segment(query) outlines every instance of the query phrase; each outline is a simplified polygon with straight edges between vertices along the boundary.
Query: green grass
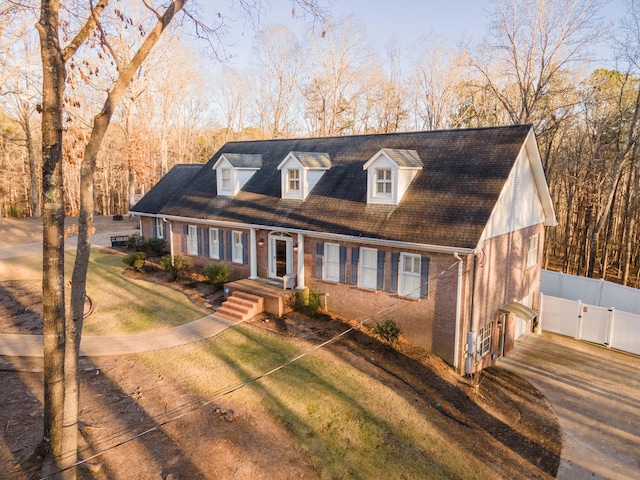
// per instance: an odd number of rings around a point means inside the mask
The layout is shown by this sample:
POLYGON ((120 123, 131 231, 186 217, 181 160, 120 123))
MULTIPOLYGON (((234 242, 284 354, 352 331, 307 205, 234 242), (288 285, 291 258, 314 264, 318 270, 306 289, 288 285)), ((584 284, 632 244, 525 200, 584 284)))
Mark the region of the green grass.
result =
MULTIPOLYGON (((99 335, 139 332, 159 328, 175 326, 197 319, 205 314, 182 294, 168 287, 143 280, 129 278, 124 275, 125 268, 121 255, 103 253, 94 248, 91 254, 87 278, 87 293, 93 302, 94 312, 85 319, 83 333, 99 335)), ((0 260, 0 269, 3 279, 32 279, 36 282, 40 282, 42 273, 42 258, 40 254, 0 260)), ((75 257, 75 252, 65 251, 65 282, 68 290, 75 257)))
MULTIPOLYGON (((225 403, 263 412, 273 417, 282 430, 281 434, 291 436, 321 479, 346 478, 359 479, 382 478, 406 479, 491 478, 494 474, 457 445, 446 433, 446 420, 437 412, 417 406, 414 398, 408 398, 325 351, 318 351, 224 397, 225 403)), ((181 349, 170 356, 159 353, 147 353, 140 356, 146 365, 165 377, 186 384, 189 389, 205 398, 214 398, 229 387, 267 371, 302 353, 301 349, 286 338, 248 326, 236 326, 211 339, 181 349)))

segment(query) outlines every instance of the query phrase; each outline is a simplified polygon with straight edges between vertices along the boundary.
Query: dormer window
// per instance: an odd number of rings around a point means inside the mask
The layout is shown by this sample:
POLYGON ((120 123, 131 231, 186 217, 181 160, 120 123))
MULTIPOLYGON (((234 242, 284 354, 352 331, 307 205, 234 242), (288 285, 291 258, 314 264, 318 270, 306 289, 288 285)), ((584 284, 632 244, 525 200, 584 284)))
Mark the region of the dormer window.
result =
POLYGON ((231 189, 231 169, 229 168, 222 168, 220 169, 221 175, 221 190, 226 191, 232 190, 231 189))
POLYGON ((414 178, 423 167, 422 162, 416 150, 382 149, 367 161, 363 167, 367 172, 367 204, 398 205, 414 178))
POLYGON ((287 169, 288 181, 288 186, 289 192, 296 192, 296 193, 300 191, 300 169, 287 169))
POLYGON ((376 169, 376 195, 382 196, 391 197, 392 192, 392 188, 391 169, 376 169))
POLYGON ((253 175, 257 171, 262 167, 262 159, 261 155, 255 154, 245 154, 223 153, 212 167, 216 171, 217 185, 217 194, 224 196, 234 196, 240 191, 253 175))
POLYGON ((278 166, 278 168, 281 172, 281 184, 282 198, 287 199, 291 199, 304 200, 315 186, 325 172, 329 169, 331 165, 328 153, 310 152, 290 152, 278 166))

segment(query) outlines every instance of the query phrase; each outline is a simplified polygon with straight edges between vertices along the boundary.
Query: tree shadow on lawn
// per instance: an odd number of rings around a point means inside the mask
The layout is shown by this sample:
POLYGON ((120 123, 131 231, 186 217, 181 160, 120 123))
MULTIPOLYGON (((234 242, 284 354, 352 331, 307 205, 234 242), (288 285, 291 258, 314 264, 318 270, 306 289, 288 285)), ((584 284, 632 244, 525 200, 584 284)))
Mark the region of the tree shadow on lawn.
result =
MULTIPOLYGON (((184 450, 162 427, 163 423, 177 412, 171 410, 157 411, 147 411, 142 392, 150 391, 142 380, 144 387, 134 387, 130 393, 103 373, 111 368, 126 368, 135 362, 134 358, 119 357, 121 362, 111 357, 105 357, 98 364, 87 358, 80 358, 80 414, 79 459, 90 459, 79 467, 79 478, 105 479, 124 478, 124 471, 136 478, 151 478, 161 473, 161 479, 172 473, 176 479, 185 474, 189 478, 208 478, 192 461, 189 452, 184 450), (115 458, 109 455, 117 450, 115 458), (151 430, 147 435, 139 434, 151 430)), ((3 390, 18 398, 11 404, 3 402, 3 410, 11 409, 9 414, 20 422, 20 437, 16 440, 3 429, 2 433, 8 446, 20 440, 24 446, 20 449, 15 448, 11 478, 32 478, 41 468, 40 460, 33 454, 42 434, 42 405, 39 400, 36 407, 28 400, 42 398, 42 373, 29 373, 38 376, 35 387, 20 381, 22 372, 0 372, 9 388, 3 390), (24 416, 28 421, 21 421, 24 416)))
MULTIPOLYGON (((499 367, 493 367, 486 370, 478 393, 474 394, 463 379, 456 376, 443 362, 422 352, 416 356, 431 357, 434 361, 422 362, 413 357, 421 349, 399 345, 398 349, 406 350, 407 354, 394 349, 359 330, 354 330, 327 348, 339 357, 370 375, 377 375, 371 368, 374 364, 405 384, 408 390, 405 395, 418 395, 429 407, 433 408, 465 428, 450 430, 452 435, 460 435, 460 445, 468 449, 470 453, 502 474, 505 467, 520 470, 526 468, 525 474, 542 478, 555 477, 559 467, 562 441, 559 423, 549 404, 541 393, 523 379, 499 367), (496 462, 496 448, 499 444, 517 455, 496 462), (366 361, 353 362, 353 353, 366 361), (469 442, 469 435, 476 438, 474 442, 469 442)), ((327 338, 346 329, 346 324, 332 320, 326 323, 321 336, 327 338)), ((313 329, 314 333, 318 334, 318 329, 313 329)))
MULTIPOLYGON (((251 390, 258 395, 265 406, 297 440, 302 448, 307 451, 318 477, 345 478, 366 478, 370 475, 388 471, 390 464, 413 479, 422 474, 426 464, 434 472, 451 472, 451 465, 441 461, 431 452, 426 450, 397 425, 378 415, 374 415, 355 394, 337 386, 336 382, 325 380, 327 373, 322 371, 322 364, 307 363, 315 361, 313 356, 287 364, 266 376, 252 374, 250 370, 238 364, 237 360, 221 352, 217 357, 237 372, 251 390), (411 463, 402 461, 410 458, 421 459, 411 463), (272 379, 275 384, 268 386, 272 379), (321 408, 316 404, 324 404, 321 408)), ((246 339, 257 345, 264 344, 264 336, 253 334, 251 329, 243 329, 241 333, 246 339)), ((274 368, 286 362, 285 358, 279 358, 274 368)), ((440 431, 436 434, 447 438, 448 432, 440 431)))

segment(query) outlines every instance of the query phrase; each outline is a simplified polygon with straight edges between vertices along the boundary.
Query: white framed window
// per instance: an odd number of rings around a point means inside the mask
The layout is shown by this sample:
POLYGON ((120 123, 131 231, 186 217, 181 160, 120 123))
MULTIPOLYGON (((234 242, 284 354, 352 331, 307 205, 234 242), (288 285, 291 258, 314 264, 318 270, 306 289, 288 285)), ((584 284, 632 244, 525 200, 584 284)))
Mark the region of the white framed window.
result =
POLYGON ((359 285, 366 288, 377 289, 377 271, 378 253, 377 249, 361 247, 360 252, 360 281, 359 285))
POLYGON ((231 169, 229 168, 221 168, 220 173, 221 171, 221 187, 224 191, 228 191, 231 190, 231 169))
POLYGON ((188 253, 192 255, 198 255, 198 227, 193 225, 188 225, 188 253))
POLYGON ((209 228, 209 254, 210 258, 219 259, 220 257, 219 229, 215 228, 209 228))
POLYGON ((421 255, 402 253, 400 257, 400 282, 399 289, 401 294, 412 297, 420 298, 421 290, 421 255))
POLYGON ((287 176, 288 192, 300 192, 300 169, 287 169, 287 176))
POLYGON ((392 173, 391 169, 376 169, 376 196, 380 196, 389 197, 392 195, 392 173))
POLYGON ((156 226, 156 238, 164 238, 164 222, 162 218, 155 218, 156 226))
POLYGON ((492 325, 490 324, 484 326, 480 331, 477 338, 478 346, 477 352, 480 357, 483 357, 489 353, 491 348, 491 337, 492 325))
POLYGON ((324 245, 324 279, 326 280, 338 282, 340 281, 340 247, 338 244, 326 243, 324 245))
POLYGON ((539 235, 535 234, 529 237, 529 246, 527 260, 527 267, 533 266, 537 264, 538 250, 538 243, 539 235))
POLYGON ((232 261, 236 263, 243 263, 243 251, 242 232, 236 231, 232 231, 232 261))

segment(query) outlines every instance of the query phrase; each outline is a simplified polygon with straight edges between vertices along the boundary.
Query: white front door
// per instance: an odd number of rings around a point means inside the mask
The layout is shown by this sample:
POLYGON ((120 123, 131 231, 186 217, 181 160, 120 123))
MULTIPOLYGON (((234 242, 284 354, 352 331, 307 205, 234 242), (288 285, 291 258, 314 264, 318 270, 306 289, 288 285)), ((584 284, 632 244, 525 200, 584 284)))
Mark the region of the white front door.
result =
POLYGON ((278 233, 269 235, 269 274, 270 278, 275 278, 282 279, 282 277, 288 273, 293 273, 293 240, 291 236, 287 234, 281 234, 278 233))

